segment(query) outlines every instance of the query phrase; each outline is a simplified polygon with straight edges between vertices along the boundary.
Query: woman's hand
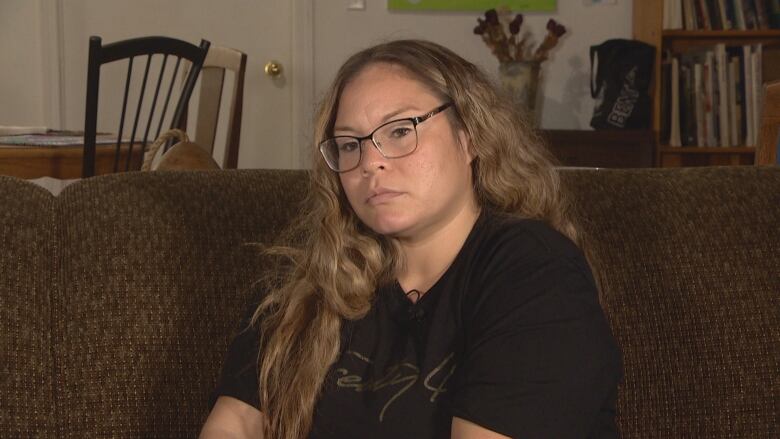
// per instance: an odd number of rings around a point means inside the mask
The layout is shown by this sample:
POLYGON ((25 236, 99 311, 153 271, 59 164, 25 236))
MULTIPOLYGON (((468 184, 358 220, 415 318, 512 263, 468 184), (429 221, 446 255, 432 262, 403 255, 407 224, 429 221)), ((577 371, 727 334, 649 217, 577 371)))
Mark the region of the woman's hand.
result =
POLYGON ((263 414, 256 408, 237 399, 225 396, 220 396, 209 415, 199 436, 200 439, 263 439, 263 424, 265 420, 263 414))
POLYGON ((476 424, 458 417, 454 417, 452 422, 451 433, 451 439, 509 439, 509 437, 484 428, 476 424))

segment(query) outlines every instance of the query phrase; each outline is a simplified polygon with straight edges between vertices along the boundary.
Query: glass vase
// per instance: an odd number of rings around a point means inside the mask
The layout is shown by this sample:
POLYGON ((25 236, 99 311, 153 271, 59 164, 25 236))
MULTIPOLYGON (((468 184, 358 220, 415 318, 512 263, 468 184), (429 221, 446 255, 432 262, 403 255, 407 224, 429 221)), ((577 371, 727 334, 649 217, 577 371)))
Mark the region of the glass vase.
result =
POLYGON ((499 78, 501 87, 507 92, 514 103, 524 111, 534 125, 538 125, 540 104, 538 103, 539 95, 540 71, 541 63, 533 61, 513 61, 499 64, 499 78))

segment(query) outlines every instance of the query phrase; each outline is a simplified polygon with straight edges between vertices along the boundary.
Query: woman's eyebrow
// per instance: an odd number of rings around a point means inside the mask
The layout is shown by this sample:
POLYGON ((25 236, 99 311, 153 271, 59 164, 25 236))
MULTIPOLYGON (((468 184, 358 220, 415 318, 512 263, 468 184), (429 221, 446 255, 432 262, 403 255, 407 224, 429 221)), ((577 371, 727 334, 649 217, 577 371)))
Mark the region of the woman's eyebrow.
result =
MULTIPOLYGON (((395 117, 402 113, 413 110, 417 110, 417 107, 409 105, 400 108, 384 115, 377 126, 381 125, 391 120, 395 117)), ((338 131, 347 132, 358 132, 353 128, 346 125, 338 125, 333 128, 334 132, 338 131)))

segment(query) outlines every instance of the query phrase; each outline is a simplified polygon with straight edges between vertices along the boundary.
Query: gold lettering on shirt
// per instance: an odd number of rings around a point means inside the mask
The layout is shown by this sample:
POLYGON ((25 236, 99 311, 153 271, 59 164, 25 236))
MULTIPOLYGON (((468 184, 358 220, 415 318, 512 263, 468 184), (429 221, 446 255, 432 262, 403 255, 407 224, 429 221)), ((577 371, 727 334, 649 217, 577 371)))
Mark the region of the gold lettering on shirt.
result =
POLYGON ((452 353, 427 375, 423 383, 426 389, 430 390, 433 392, 430 398, 430 402, 434 402, 439 394, 448 391, 445 387, 446 384, 455 371, 456 366, 455 362, 449 363, 454 357, 454 353, 452 353), (447 367, 442 379, 438 385, 432 385, 431 382, 443 368, 447 367))
MULTIPOLYGON (((385 413, 392 403, 409 390, 420 379, 420 369, 408 361, 389 366, 382 375, 372 380, 366 380, 360 375, 352 374, 345 368, 338 368, 335 372, 341 376, 336 381, 337 387, 354 390, 356 392, 375 392, 384 388, 397 385, 402 385, 388 400, 383 406, 379 416, 379 422, 383 421, 385 413)), ((454 358, 454 352, 448 356, 427 375, 424 380, 425 388, 432 391, 430 402, 435 402, 438 395, 447 391, 445 386, 455 370, 455 363, 450 361, 454 358), (444 369, 444 376, 438 384, 432 384, 433 379, 444 369)), ((347 351, 346 353, 368 364, 373 362, 366 356, 354 351, 347 351)))

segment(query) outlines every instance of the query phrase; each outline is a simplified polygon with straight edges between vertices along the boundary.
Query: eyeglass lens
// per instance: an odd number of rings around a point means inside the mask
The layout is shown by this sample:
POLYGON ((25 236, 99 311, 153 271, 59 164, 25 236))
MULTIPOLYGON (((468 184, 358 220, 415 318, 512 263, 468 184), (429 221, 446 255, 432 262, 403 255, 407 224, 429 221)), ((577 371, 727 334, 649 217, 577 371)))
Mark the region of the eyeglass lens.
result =
MULTIPOLYGON (((410 120, 401 120, 391 122, 378 128, 373 134, 372 138, 381 154, 386 158, 397 158, 412 153, 417 145, 417 137, 415 124, 410 120)), ((339 171, 349 170, 358 166, 361 158, 361 148, 358 139, 354 137, 338 136, 323 144, 323 150, 329 163, 339 171)))

